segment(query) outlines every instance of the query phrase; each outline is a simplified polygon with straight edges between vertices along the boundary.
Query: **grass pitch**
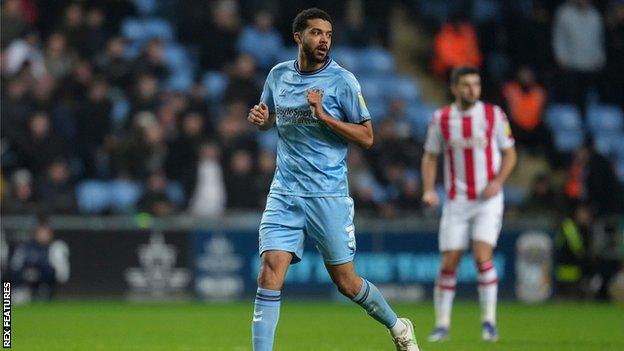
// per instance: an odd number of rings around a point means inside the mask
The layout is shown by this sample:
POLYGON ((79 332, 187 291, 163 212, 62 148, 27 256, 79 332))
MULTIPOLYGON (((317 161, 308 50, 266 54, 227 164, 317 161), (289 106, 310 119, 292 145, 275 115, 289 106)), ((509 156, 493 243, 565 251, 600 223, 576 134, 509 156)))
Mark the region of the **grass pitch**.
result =
MULTIPOLYGON (((45 304, 38 303, 25 306, 14 306, 12 312, 12 345, 15 350, 180 350, 240 351, 250 350, 250 326, 253 307, 251 303, 213 304, 189 303, 137 304, 111 301, 103 302, 82 302, 56 302, 45 304)), ((479 306, 476 302, 458 302, 454 306, 451 339, 441 344, 430 344, 425 340, 433 325, 433 307, 430 303, 416 304, 393 304, 398 315, 409 317, 414 323, 421 350, 549 350, 624 350, 624 307, 604 304, 576 303, 554 303, 532 306, 510 303, 501 303, 498 315, 500 341, 495 344, 486 344, 480 340, 479 306)), ((338 351, 393 350, 393 345, 385 329, 367 316, 360 307, 352 304, 293 301, 282 301, 281 317, 277 332, 275 350, 334 350, 338 351)))

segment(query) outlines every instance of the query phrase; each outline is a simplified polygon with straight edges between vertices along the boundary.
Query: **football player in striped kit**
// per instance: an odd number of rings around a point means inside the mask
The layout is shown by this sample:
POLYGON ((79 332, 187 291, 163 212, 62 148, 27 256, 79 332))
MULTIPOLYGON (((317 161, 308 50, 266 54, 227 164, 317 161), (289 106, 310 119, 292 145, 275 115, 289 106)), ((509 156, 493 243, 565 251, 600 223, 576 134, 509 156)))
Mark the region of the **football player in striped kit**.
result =
POLYGON ((451 73, 451 90, 455 98, 453 103, 436 111, 430 123, 425 144, 425 151, 422 161, 423 201, 426 206, 435 207, 440 203, 435 188, 438 155, 442 154, 444 159, 444 181, 448 199, 443 206, 439 232, 439 249, 442 255, 440 271, 435 284, 434 295, 436 326, 429 339, 432 343, 448 339, 452 305, 455 294, 456 280, 456 270, 464 252, 471 241, 474 260, 478 270, 478 291, 481 308, 482 336, 485 341, 496 341, 498 337, 496 326, 497 274, 492 258, 502 224, 503 206, 503 185, 515 166, 517 158, 510 127, 505 114, 500 107, 480 101, 481 82, 478 70, 472 67, 457 67, 451 73))

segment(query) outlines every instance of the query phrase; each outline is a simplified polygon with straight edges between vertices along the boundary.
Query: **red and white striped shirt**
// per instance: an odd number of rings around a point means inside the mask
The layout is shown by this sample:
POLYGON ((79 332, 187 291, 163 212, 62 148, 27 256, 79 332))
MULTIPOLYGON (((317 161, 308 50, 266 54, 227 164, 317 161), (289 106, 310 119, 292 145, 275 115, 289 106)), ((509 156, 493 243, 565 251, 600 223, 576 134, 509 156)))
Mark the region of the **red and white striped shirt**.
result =
POLYGON ((513 146, 514 141, 507 117, 500 107, 478 101, 469 110, 461 111, 454 103, 436 111, 430 123, 425 144, 425 151, 436 154, 443 152, 445 156, 444 173, 444 180, 449 200, 477 200, 486 186, 499 172, 501 161, 501 155, 500 151, 513 146))

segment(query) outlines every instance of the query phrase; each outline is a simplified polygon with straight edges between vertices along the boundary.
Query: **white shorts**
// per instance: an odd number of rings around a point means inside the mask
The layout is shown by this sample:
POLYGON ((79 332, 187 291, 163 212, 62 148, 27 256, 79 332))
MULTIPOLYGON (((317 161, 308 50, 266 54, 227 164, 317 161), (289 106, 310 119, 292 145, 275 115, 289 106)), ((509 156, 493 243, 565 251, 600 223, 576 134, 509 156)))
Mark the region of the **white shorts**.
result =
POLYGON ((466 250, 469 244, 469 240, 485 242, 495 247, 499 236, 502 224, 502 218, 504 206, 502 190, 498 195, 486 200, 468 201, 449 201, 444 204, 439 233, 439 251, 460 250, 466 250))

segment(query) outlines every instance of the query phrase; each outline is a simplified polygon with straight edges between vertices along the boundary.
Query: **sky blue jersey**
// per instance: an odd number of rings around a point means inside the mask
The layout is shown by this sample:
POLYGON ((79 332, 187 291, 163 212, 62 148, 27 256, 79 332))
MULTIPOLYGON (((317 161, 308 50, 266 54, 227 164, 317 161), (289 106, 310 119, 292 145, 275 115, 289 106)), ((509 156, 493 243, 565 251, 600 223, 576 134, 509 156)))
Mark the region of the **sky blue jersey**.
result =
POLYGON ((279 137, 277 149, 276 169, 271 187, 270 193, 308 197, 348 196, 347 166, 346 161, 348 145, 346 140, 332 131, 319 120, 314 117, 307 101, 307 89, 316 89, 321 90, 323 107, 326 113, 335 118, 345 122, 361 124, 371 118, 361 93, 360 85, 353 75, 330 58, 320 69, 310 72, 299 72, 297 60, 287 61, 275 66, 268 75, 264 85, 261 100, 267 105, 270 113, 276 113, 276 124, 279 137))

